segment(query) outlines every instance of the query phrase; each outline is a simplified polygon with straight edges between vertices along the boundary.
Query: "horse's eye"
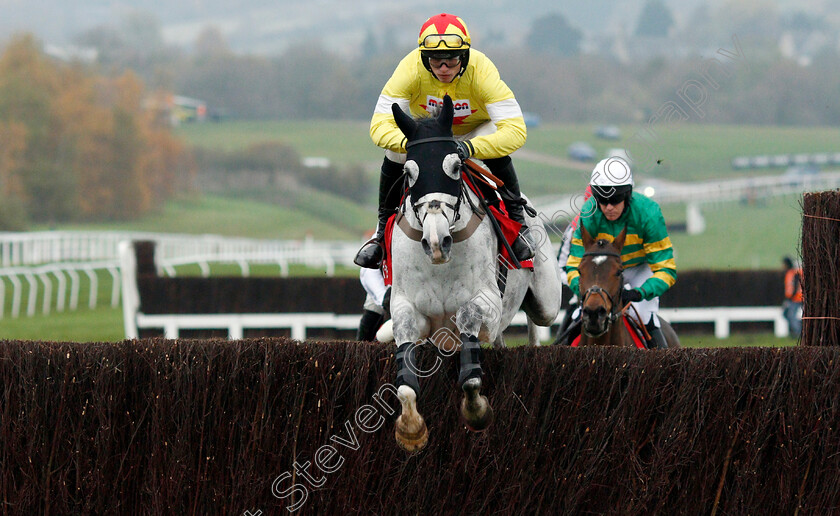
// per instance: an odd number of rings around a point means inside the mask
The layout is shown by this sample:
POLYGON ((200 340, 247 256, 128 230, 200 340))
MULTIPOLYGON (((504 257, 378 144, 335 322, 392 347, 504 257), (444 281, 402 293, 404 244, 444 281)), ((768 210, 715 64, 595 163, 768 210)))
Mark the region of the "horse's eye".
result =
POLYGON ((623 273, 623 269, 618 269, 616 272, 616 276, 621 276, 623 273))

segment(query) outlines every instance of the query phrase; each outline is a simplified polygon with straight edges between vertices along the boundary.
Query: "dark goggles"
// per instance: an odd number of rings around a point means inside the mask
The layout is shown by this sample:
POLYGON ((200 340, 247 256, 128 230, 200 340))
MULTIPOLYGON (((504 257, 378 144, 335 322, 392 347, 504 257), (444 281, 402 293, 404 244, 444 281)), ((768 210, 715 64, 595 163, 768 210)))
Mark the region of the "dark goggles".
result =
POLYGON ((469 46, 460 35, 454 34, 430 34, 424 38, 420 46, 421 49, 429 50, 438 49, 442 47, 452 49, 462 49, 469 46))
POLYGON ((592 193, 593 196, 599 204, 608 205, 616 205, 626 200, 630 191, 630 187, 621 186, 615 187, 602 187, 592 186, 592 193))
POLYGON ((429 63, 431 67, 436 68, 440 68, 444 64, 446 64, 448 68, 453 68, 459 65, 461 61, 461 56, 455 56, 453 57, 444 58, 434 57, 429 57, 429 63))

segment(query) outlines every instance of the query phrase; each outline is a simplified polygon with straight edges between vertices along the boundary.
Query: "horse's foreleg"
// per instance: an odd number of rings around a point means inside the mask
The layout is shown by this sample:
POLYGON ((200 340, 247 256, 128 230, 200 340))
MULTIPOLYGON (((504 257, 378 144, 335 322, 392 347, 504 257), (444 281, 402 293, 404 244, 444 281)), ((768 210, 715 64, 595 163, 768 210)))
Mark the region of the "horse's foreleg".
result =
POLYGON ((485 396, 480 394, 482 383, 481 377, 482 373, 480 362, 481 358, 481 347, 476 336, 462 334, 461 339, 459 384, 464 392, 464 396, 461 405, 461 413, 470 429, 474 431, 481 431, 490 426, 494 418, 493 410, 485 396))
POLYGON ((428 430, 424 421, 417 408, 417 398, 420 392, 418 369, 415 352, 416 342, 419 338, 422 324, 412 307, 403 299, 397 299, 395 304, 392 300, 392 319, 394 323, 394 336, 397 342, 402 342, 397 349, 395 358, 397 370, 395 384, 402 409, 395 425, 395 436, 399 445, 409 452, 416 452, 424 447, 428 439, 428 430))
POLYGON ((414 350, 416 345, 412 342, 406 342, 399 346, 396 356, 397 376, 395 383, 402 410, 395 424, 395 436, 399 445, 407 451, 412 452, 418 451, 424 447, 428 439, 428 430, 424 420, 417 409, 417 396, 420 391, 414 350))

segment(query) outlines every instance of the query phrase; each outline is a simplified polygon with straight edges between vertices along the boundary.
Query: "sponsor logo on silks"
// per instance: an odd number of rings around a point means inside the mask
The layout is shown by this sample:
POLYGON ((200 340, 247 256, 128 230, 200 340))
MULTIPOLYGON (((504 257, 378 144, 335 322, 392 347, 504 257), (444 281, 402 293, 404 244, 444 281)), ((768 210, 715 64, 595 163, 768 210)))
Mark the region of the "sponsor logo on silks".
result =
MULTIPOLYGON (((460 125, 464 123, 466 118, 476 111, 471 109, 469 99, 465 99, 463 100, 453 100, 454 115, 453 120, 453 125, 460 125)), ((427 96, 427 103, 420 106, 424 109, 432 116, 437 116, 443 105, 443 99, 431 96, 427 96)))

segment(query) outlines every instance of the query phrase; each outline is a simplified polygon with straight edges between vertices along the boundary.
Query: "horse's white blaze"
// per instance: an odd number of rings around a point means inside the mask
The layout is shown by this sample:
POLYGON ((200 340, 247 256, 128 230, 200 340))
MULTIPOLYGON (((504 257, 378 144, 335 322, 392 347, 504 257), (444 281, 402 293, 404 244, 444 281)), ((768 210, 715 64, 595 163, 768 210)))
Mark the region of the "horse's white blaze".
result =
POLYGON ((600 266, 606 261, 607 257, 602 255, 601 256, 597 256, 592 259, 592 260, 594 264, 600 266))
POLYGON ((427 214, 424 224, 424 237, 428 243, 431 251, 431 259, 432 263, 437 264, 445 263, 449 258, 449 254, 442 251, 441 242, 443 238, 449 235, 448 220, 440 209, 430 209, 427 214))

